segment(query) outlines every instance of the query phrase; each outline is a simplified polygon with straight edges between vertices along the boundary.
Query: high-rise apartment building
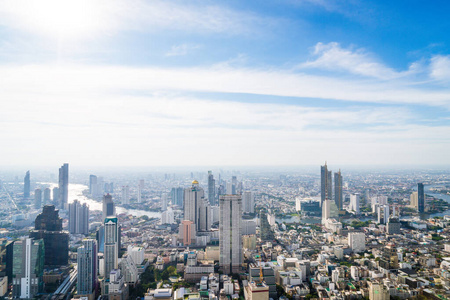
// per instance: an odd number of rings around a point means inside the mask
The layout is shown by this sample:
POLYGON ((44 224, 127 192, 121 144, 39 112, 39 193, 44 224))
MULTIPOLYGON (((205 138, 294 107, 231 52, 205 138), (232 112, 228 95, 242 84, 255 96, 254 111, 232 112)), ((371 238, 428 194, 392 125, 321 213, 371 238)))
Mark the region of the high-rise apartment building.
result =
POLYGON ((422 183, 418 183, 418 212, 420 213, 424 213, 425 211, 425 199, 424 188, 424 184, 422 183))
POLYGON ((40 209, 42 205, 42 190, 38 188, 39 189, 35 189, 34 196, 34 206, 36 209, 40 209))
POLYGON ((86 239, 82 241, 82 246, 78 248, 77 253, 77 262, 78 266, 77 281, 77 293, 80 297, 80 295, 86 296, 94 294, 97 286, 97 241, 92 239, 86 239))
POLYGON ((414 208, 414 209, 418 210, 418 192, 412 192, 412 194, 410 196, 410 207, 414 208))
POLYGON ((104 221, 104 270, 105 278, 109 278, 108 277, 111 271, 118 268, 119 241, 119 234, 118 221, 117 217, 106 217, 104 221))
POLYGON ((216 198, 215 195, 216 194, 215 189, 215 181, 212 171, 208 171, 208 199, 211 206, 213 206, 217 204, 216 198))
POLYGON ((220 253, 219 262, 224 274, 237 273, 240 271, 240 267, 242 263, 242 237, 241 233, 242 209, 242 200, 241 195, 225 195, 220 197, 219 202, 220 209, 219 232, 220 253))
POLYGON ((39 239, 43 239, 45 246, 45 265, 50 266, 63 266, 68 264, 69 239, 69 235, 67 231, 63 231, 62 226, 63 219, 59 217, 59 211, 55 209, 55 206, 51 205, 46 205, 43 209, 42 213, 37 216, 35 220, 35 229, 30 231, 30 238, 39 239))
POLYGON ((27 171, 25 176, 24 179, 24 198, 28 199, 30 196, 30 171, 27 171))
POLYGON ((343 209, 343 194, 342 187, 343 187, 341 171, 339 169, 339 172, 335 173, 334 174, 334 197, 335 203, 339 211, 342 211, 343 209))
POLYGON ((332 199, 332 172, 328 170, 327 164, 325 162, 325 166, 321 166, 321 207, 326 198, 327 199, 332 199))
POLYGON ((69 179, 69 167, 68 163, 63 164, 59 169, 59 203, 57 204, 59 208, 67 210, 68 208, 68 199, 69 179))
POLYGON ((38 293, 43 292, 44 283, 43 281, 44 259, 44 242, 42 239, 34 240, 31 238, 25 238, 14 243, 13 248, 13 263, 12 272, 13 298, 33 299, 38 293))
POLYGON ((351 248, 353 252, 357 253, 365 251, 365 234, 361 232, 352 232, 348 233, 348 244, 350 248, 351 248))
POLYGON ((110 194, 106 194, 108 195, 104 195, 102 205, 102 220, 105 220, 105 218, 111 216, 115 216, 116 212, 115 211, 115 207, 114 203, 110 194))
POLYGON ((73 203, 69 204, 69 232, 72 234, 82 234, 86 235, 89 234, 89 207, 85 203, 81 204, 78 200, 74 200, 73 203))
POLYGON ((389 205, 384 205, 383 214, 383 220, 384 224, 387 224, 389 220, 390 212, 390 210, 389 205))
POLYGON ((243 211, 247 213, 254 213, 254 205, 255 207, 254 197, 251 191, 246 191, 242 193, 243 205, 243 211))

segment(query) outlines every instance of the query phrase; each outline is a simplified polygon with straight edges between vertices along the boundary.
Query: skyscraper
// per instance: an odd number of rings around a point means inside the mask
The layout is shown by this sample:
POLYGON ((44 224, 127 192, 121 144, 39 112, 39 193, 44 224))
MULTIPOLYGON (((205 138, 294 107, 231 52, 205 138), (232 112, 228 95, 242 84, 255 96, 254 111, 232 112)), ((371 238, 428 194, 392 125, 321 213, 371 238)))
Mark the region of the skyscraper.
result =
POLYGON ((30 197, 30 171, 27 171, 25 176, 24 179, 24 198, 26 198, 26 199, 30 197))
POLYGON ((215 181, 212 171, 208 171, 208 199, 211 206, 216 205, 215 190, 215 181))
POLYGON ((92 195, 97 194, 95 193, 97 182, 97 176, 95 175, 90 175, 89 180, 89 193, 92 195))
POLYGON ((121 198, 122 204, 128 204, 130 203, 129 199, 130 201, 129 192, 129 187, 128 185, 126 186, 122 186, 122 200, 121 198))
POLYGON ((339 211, 342 211, 343 209, 343 201, 342 182, 342 177, 340 169, 338 173, 334 173, 334 188, 335 186, 334 197, 335 203, 339 211))
POLYGON ((242 263, 242 245, 241 226, 242 204, 242 200, 241 195, 225 195, 220 197, 219 202, 220 209, 219 232, 220 253, 219 262, 224 274, 237 273, 240 271, 240 267, 242 263))
POLYGON ((52 191, 53 201, 53 205, 58 206, 59 198, 59 189, 58 187, 54 187, 52 191))
POLYGON ((332 199, 332 172, 328 170, 326 162, 325 165, 321 167, 321 207, 322 205, 324 200, 327 199, 332 199))
POLYGON ((38 188, 38 189, 35 190, 34 195, 35 200, 34 201, 34 205, 36 209, 40 209, 42 205, 42 190, 38 188))
POLYGON ((64 209, 67 210, 68 206, 68 198, 69 178, 69 167, 68 163, 64 163, 59 169, 59 203, 57 204, 60 209, 64 209))
POLYGON ((52 204, 50 203, 51 201, 51 189, 49 188, 45 188, 44 193, 43 200, 43 204, 45 205, 52 204))
POLYGON ((51 205, 46 205, 43 209, 42 213, 37 216, 35 220, 35 229, 30 231, 30 238, 39 239, 43 239, 45 246, 45 265, 50 266, 60 266, 67 265, 68 261, 69 236, 68 232, 62 230, 62 220, 59 216, 59 211, 55 209, 55 206, 51 205))
POLYGON ((77 262, 78 266, 77 283, 77 291, 78 295, 89 295, 94 293, 97 285, 97 244, 96 240, 90 239, 86 239, 82 241, 83 246, 79 247, 77 251, 77 262))
POLYGON ((350 207, 349 205, 350 210, 354 211, 357 216, 360 212, 360 198, 359 194, 354 194, 350 195, 350 207))
MULTIPOLYGON (((237 178, 236 176, 232 176, 231 185, 231 194, 237 194, 237 187, 238 183, 237 182, 237 178)), ((227 193, 230 193, 230 191, 227 191, 227 193)))
POLYGON ((109 278, 110 271, 118 268, 119 241, 119 236, 118 219, 115 217, 107 217, 104 221, 104 270, 105 278, 109 278))
POLYGON ((105 218, 111 216, 115 216, 115 207, 114 203, 110 194, 106 194, 108 195, 104 195, 103 199, 102 208, 103 216, 102 214, 102 219, 105 220, 105 218))
POLYGON ((72 234, 82 234, 86 235, 89 234, 89 207, 85 204, 81 204, 78 200, 74 200, 69 206, 69 232, 72 234))
MULTIPOLYGON (((194 180, 191 187, 184 190, 184 220, 189 220, 193 222, 195 226, 195 231, 201 231, 200 224, 208 224, 207 220, 201 220, 201 217, 208 218, 207 208, 209 208, 204 198, 204 191, 199 185, 198 181, 194 180)), ((206 229, 205 227, 201 229, 206 229)))
POLYGON ((43 291, 44 282, 43 281, 44 259, 44 243, 42 239, 34 240, 30 238, 26 238, 19 241, 16 241, 13 246, 13 281, 12 279, 13 287, 13 297, 16 298, 32 299, 37 294, 43 291))
POLYGON ((421 213, 425 212, 425 201, 424 188, 424 184, 422 183, 418 183, 418 212, 421 213))
POLYGON ((184 192, 183 188, 179 187, 177 188, 172 188, 171 193, 172 204, 175 205, 176 205, 182 208, 184 207, 184 192))
POLYGON ((254 201, 254 197, 251 191, 246 191, 242 194, 243 200, 243 211, 247 213, 254 213, 254 205, 255 205, 254 201))

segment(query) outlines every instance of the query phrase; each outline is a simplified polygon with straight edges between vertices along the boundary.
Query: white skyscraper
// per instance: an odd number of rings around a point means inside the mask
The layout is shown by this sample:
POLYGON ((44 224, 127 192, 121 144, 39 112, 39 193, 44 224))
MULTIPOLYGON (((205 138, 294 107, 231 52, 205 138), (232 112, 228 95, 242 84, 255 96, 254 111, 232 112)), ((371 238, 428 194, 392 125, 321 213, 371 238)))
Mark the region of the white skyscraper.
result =
POLYGON ((118 241, 118 219, 115 217, 107 217, 104 222, 104 271, 105 277, 108 277, 111 271, 118 268, 118 257, 119 251, 118 246, 119 248, 118 241))
POLYGON ((383 209, 384 214, 383 219, 384 224, 387 224, 389 219, 390 214, 390 210, 389 205, 384 205, 384 211, 383 209))
POLYGON ((254 199, 254 195, 249 191, 245 191, 242 196, 243 200, 243 211, 249 213, 254 213, 254 204, 255 206, 254 199))
POLYGON ((365 251, 365 234, 360 232, 352 232, 348 233, 348 244, 350 248, 351 248, 353 252, 357 253, 365 251))
POLYGON ((174 222, 174 213, 172 209, 170 207, 168 210, 164 211, 161 215, 161 224, 173 224, 174 222))
POLYGON ((327 199, 323 201, 322 208, 322 224, 325 224, 327 219, 331 218, 330 217, 330 210, 331 202, 332 200, 327 199))
POLYGON ((350 210, 355 212, 355 214, 359 214, 360 212, 360 203, 359 194, 353 194, 351 195, 350 196, 350 210))
POLYGON ((220 253, 219 262, 224 274, 237 273, 239 272, 242 261, 242 240, 241 231, 242 199, 240 195, 224 195, 220 197, 219 203, 220 209, 219 233, 220 253))

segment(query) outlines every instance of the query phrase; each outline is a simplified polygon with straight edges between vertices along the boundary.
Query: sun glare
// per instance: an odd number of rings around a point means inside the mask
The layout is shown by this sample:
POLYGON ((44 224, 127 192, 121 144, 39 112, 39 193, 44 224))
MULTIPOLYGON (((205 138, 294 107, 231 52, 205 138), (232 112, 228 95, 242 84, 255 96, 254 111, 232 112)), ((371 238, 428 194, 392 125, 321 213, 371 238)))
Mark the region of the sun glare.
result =
POLYGON ((102 9, 99 1, 77 0, 51 0, 29 1, 15 1, 9 1, 5 8, 11 15, 17 17, 17 20, 27 29, 40 34, 56 37, 62 39, 75 39, 93 36, 101 31, 106 29, 107 23, 105 19, 105 15, 102 9))

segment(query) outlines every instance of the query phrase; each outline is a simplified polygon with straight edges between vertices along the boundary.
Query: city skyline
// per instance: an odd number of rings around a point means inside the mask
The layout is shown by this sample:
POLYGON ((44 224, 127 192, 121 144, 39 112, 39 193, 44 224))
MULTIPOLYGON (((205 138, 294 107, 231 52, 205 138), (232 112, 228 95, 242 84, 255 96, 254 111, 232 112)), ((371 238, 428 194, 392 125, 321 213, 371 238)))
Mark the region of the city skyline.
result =
POLYGON ((350 2, 318 1, 214 2, 136 1, 133 6, 119 0, 103 5, 102 1, 63 1, 45 0, 38 3, 27 1, 5 1, 0 4, 0 23, 2 42, 0 46, 0 75, 4 81, 0 87, 1 117, 7 130, 1 132, 0 137, 8 147, 0 149, 0 167, 55 165, 68 160, 72 165, 95 166, 239 166, 320 165, 325 159, 340 165, 346 164, 450 165, 450 158, 445 154, 449 144, 450 72, 449 37, 445 30, 449 22, 445 12, 450 5, 444 1, 431 6, 420 2, 409 2, 407 11, 402 4, 383 1, 350 2))

